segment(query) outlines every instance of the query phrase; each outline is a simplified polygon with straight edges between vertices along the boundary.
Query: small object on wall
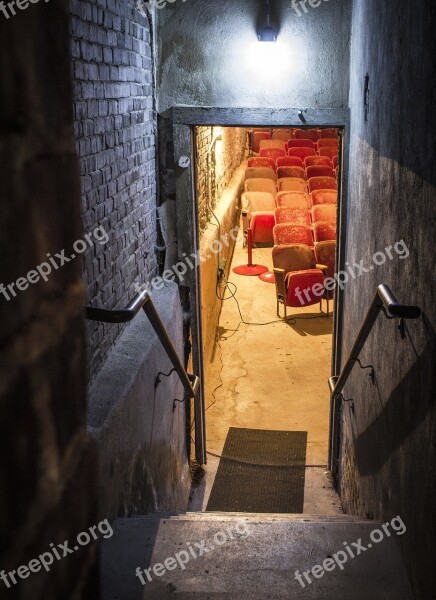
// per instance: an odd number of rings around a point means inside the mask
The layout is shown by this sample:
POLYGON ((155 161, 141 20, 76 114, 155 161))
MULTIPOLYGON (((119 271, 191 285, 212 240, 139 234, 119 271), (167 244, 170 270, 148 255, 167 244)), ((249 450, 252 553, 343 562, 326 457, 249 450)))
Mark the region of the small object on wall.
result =
POLYGON ((179 159, 178 163, 181 168, 187 168, 190 166, 191 162, 190 158, 187 156, 181 156, 179 159))

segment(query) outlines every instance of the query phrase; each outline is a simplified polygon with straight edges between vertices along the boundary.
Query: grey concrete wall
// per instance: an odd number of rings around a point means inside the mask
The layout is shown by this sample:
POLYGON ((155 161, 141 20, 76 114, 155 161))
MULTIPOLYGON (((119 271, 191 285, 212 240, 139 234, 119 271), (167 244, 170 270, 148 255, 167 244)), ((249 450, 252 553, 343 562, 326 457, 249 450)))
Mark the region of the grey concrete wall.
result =
POLYGON ((435 91, 435 9, 429 2, 358 0, 355 4, 351 69, 351 107, 352 113, 350 206, 347 257, 350 263, 363 259, 368 268, 373 254, 403 239, 411 255, 401 260, 397 255, 349 284, 346 291, 345 350, 349 350, 378 284, 388 283, 401 302, 420 305, 424 318, 406 324, 406 339, 402 340, 395 321, 380 317, 362 354, 362 362, 375 366, 376 382, 372 385, 365 371, 356 368, 345 390, 345 397, 354 399, 355 412, 345 409, 343 445, 341 456, 341 494, 346 510, 377 519, 388 519, 399 513, 407 526, 407 533, 398 539, 409 567, 417 598, 426 600, 434 595, 435 584, 434 556, 436 533, 434 498, 436 487, 436 402, 435 338, 434 227, 436 222, 435 91), (365 121, 364 84, 367 74, 369 78, 368 113, 365 121))
MULTIPOLYGON (((172 366, 144 313, 142 311, 126 328, 111 351, 104 365, 92 382, 89 395, 89 430, 96 441, 99 452, 99 509, 101 518, 112 518, 118 515, 126 516, 157 511, 171 511, 186 510, 190 488, 190 479, 186 447, 186 408, 184 403, 174 403, 174 399, 183 400, 184 391, 176 374, 157 377, 160 372, 167 374, 172 370, 172 366)), ((161 291, 153 293, 153 300, 159 313, 180 356, 183 357, 182 326, 182 314, 177 284, 169 283, 161 291)))
MULTIPOLYGON (((82 201, 82 218, 85 231, 90 232, 101 225, 109 235, 108 242, 88 247, 84 254, 84 276, 88 302, 96 306, 112 307, 126 305, 132 297, 134 282, 141 284, 153 278, 156 270, 155 244, 156 236, 155 118, 153 112, 153 67, 151 55, 149 22, 135 7, 134 0, 71 0, 72 60, 76 145, 80 161, 82 201)), ((92 375, 101 366, 108 351, 122 331, 122 326, 92 323, 88 325, 90 371, 92 375)))
POLYGON ((68 539, 71 549, 78 534, 97 524, 96 451, 86 434, 86 375, 83 318, 84 291, 81 276, 83 263, 78 256, 62 266, 57 254, 71 255, 73 244, 83 236, 80 218, 80 195, 79 174, 73 135, 72 94, 70 80, 68 3, 64 0, 56 2, 22 5, 15 15, 0 16, 0 179, 1 183, 0 232, 1 281, 5 286, 17 283, 0 297, 0 566, 7 573, 14 571, 15 581, 8 575, 0 583, 0 597, 27 600, 97 598, 98 592, 90 581, 97 556, 93 542, 59 561, 52 555, 53 563, 46 572, 37 558, 68 539), (48 253, 57 265, 49 274, 48 253), (36 270, 44 262, 41 272, 47 274, 45 282, 36 270), (35 573, 28 570, 30 560, 35 573))
POLYGON ((271 3, 272 22, 279 31, 277 44, 260 44, 257 40, 258 27, 265 22, 265 2, 258 0, 226 0, 219 2, 204 0, 175 0, 156 10, 157 24, 158 71, 158 110, 162 111, 175 104, 225 107, 234 106, 265 107, 346 107, 348 102, 349 72, 349 48, 352 0, 336 0, 313 2, 313 8, 307 4, 307 12, 300 8, 299 15, 288 0, 277 0, 271 3), (269 59, 264 56, 272 52, 269 59))

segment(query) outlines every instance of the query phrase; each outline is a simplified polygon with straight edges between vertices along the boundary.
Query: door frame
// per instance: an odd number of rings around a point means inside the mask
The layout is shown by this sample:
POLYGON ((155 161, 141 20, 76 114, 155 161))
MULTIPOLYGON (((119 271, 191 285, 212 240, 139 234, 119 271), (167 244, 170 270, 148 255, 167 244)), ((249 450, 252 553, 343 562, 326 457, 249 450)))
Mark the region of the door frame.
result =
MULTIPOLYGON (((182 106, 175 106, 161 114, 163 118, 169 119, 172 124, 174 147, 174 157, 176 188, 177 227, 179 260, 183 260, 183 254, 188 255, 199 251, 199 230, 195 183, 194 128, 200 126, 251 127, 304 127, 308 128, 325 127, 337 128, 342 132, 340 146, 340 178, 338 182, 341 201, 338 205, 338 222, 336 264, 336 273, 345 268, 347 236, 348 211, 350 127, 350 110, 346 108, 303 109, 297 108, 278 109, 268 108, 229 108, 182 106), (189 164, 184 161, 179 165, 180 157, 190 158, 189 164)), ((190 289, 193 370, 201 380, 200 390, 195 400, 195 451, 196 459, 199 464, 206 464, 205 406, 201 306, 201 286, 199 266, 186 277, 185 283, 190 289)), ((342 351, 344 307, 345 294, 343 289, 337 287, 335 294, 331 375, 340 374, 342 363, 342 351)), ((339 443, 340 430, 336 428, 336 437, 335 444, 339 443)), ((331 448, 332 427, 330 423, 329 443, 331 448)))

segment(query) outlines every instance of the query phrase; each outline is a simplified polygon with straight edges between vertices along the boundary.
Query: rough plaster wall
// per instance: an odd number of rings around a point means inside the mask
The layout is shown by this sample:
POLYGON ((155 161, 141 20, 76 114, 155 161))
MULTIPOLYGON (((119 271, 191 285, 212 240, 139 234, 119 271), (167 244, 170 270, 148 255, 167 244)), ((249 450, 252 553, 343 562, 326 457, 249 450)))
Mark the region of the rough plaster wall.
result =
MULTIPOLYGON (((298 15, 288 0, 276 0, 271 4, 272 22, 280 30, 276 48, 279 52, 265 69, 261 68, 257 35, 258 28, 265 23, 265 2, 258 0, 226 0, 219 2, 204 0, 176 0, 157 11, 158 77, 158 110, 162 111, 177 104, 226 107, 230 106, 265 107, 346 107, 348 102, 349 74, 349 50, 351 11, 351 0, 331 0, 298 15), (285 60, 275 77, 273 71, 283 56, 285 60)), ((266 44, 265 51, 272 52, 271 44, 266 44)))
POLYGON ((390 519, 399 513, 407 526, 407 533, 398 539, 410 568, 417 599, 433 597, 436 583, 434 567, 434 541, 436 537, 436 521, 434 517, 434 497, 436 489, 436 373, 434 362, 436 347, 436 329, 434 273, 434 226, 436 221, 435 96, 435 6, 429 2, 357 0, 355 4, 351 74, 351 97, 352 119, 350 203, 348 239, 348 260, 370 264, 372 254, 404 238, 411 255, 406 260, 392 259, 348 285, 346 293, 345 350, 349 350, 378 284, 388 283, 400 301, 419 305, 423 311, 423 319, 407 323, 406 339, 402 341, 396 322, 380 317, 363 351, 362 362, 375 366, 376 386, 372 385, 365 372, 356 368, 344 394, 355 401, 354 412, 345 411, 344 435, 341 459, 341 494, 346 510, 378 519, 390 519), (369 103, 368 122, 364 120, 364 78, 369 75, 369 103))
MULTIPOLYGON (((35 282, 9 300, 0 296, 0 530, 0 566, 7 572, 27 564, 54 545, 75 540, 77 534, 97 524, 96 465, 95 451, 86 435, 86 379, 83 310, 82 260, 76 258, 50 274, 48 281, 35 282)), ((8 20, 0 18, 0 85, 2 100, 0 115, 0 175, 3 199, 0 204, 0 230, 1 282, 7 284, 25 275, 47 260, 47 253, 56 254, 65 249, 68 256, 74 242, 81 238, 79 172, 74 148, 72 102, 70 80, 68 3, 64 0, 31 5, 8 20)), ((91 544, 61 561, 55 561, 49 572, 27 573, 27 577, 8 590, 2 580, 0 596, 28 600, 46 600, 98 598, 98 589, 86 590, 96 556, 96 548, 91 544)))
MULTIPOLYGON (((133 283, 143 284, 152 279, 157 268, 154 247, 156 240, 155 119, 153 113, 152 63, 148 20, 136 9, 133 0, 71 0, 75 127, 78 154, 80 158, 82 197, 82 216, 85 232, 92 232, 99 224, 109 233, 109 240, 105 245, 97 244, 86 250, 84 275, 89 303, 110 308, 126 305, 134 295, 133 283)), ((88 324, 90 367, 91 375, 100 367, 108 351, 122 331, 121 325, 88 324)))
MULTIPOLYGON (((90 431, 97 442, 99 451, 99 504, 100 518, 112 518, 118 515, 126 516, 157 511, 182 511, 187 509, 191 481, 187 457, 186 432, 186 403, 174 403, 173 398, 184 399, 183 388, 177 375, 173 373, 168 377, 158 374, 171 372, 171 363, 145 315, 142 311, 125 329, 94 380, 90 390, 88 423, 90 431)), ((153 302, 180 357, 183 351, 182 316, 178 287, 175 283, 167 283, 162 290, 153 292, 153 302)))

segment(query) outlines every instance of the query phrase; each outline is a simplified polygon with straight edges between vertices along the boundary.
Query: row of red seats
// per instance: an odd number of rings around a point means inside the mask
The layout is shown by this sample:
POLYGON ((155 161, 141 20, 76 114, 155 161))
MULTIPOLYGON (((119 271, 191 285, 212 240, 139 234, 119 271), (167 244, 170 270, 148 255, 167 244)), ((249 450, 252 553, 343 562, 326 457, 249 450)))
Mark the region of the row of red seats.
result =
MULTIPOLYGON (((251 228, 253 244, 266 246, 275 244, 288 243, 292 240, 296 242, 299 241, 291 236, 299 232, 303 237, 298 239, 301 241, 314 243, 328 239, 336 239, 336 198, 328 198, 331 204, 326 203, 316 204, 309 208, 307 195, 295 193, 279 194, 277 203, 272 194, 260 192, 249 192, 242 195, 242 211, 244 232, 251 228), (321 222, 329 225, 316 227, 316 233, 311 233, 315 231, 315 225, 321 222), (294 225, 299 228, 294 231, 285 226, 294 225)), ((327 193, 331 196, 331 192, 322 192, 315 194, 320 197, 327 193)))
POLYGON ((338 187, 337 181, 335 177, 327 176, 319 176, 311 177, 307 180, 302 177, 285 177, 276 180, 275 177, 251 177, 252 172, 249 172, 244 184, 246 192, 253 192, 257 191, 270 193, 275 196, 278 192, 295 191, 303 193, 311 193, 317 190, 328 190, 337 191, 338 187))
POLYGON ((248 167, 269 167, 276 170, 280 167, 300 167, 306 170, 310 166, 323 166, 330 167, 334 169, 338 168, 338 156, 336 155, 331 159, 326 156, 315 156, 311 155, 306 157, 303 159, 297 156, 280 156, 276 159, 269 157, 250 157, 248 160, 248 167))
POLYGON ((275 181, 278 179, 289 178, 310 179, 308 178, 323 176, 337 178, 332 166, 322 165, 317 164, 304 168, 300 166, 281 166, 274 169, 269 166, 258 167, 252 166, 247 167, 245 174, 245 179, 258 178, 269 178, 275 181))

